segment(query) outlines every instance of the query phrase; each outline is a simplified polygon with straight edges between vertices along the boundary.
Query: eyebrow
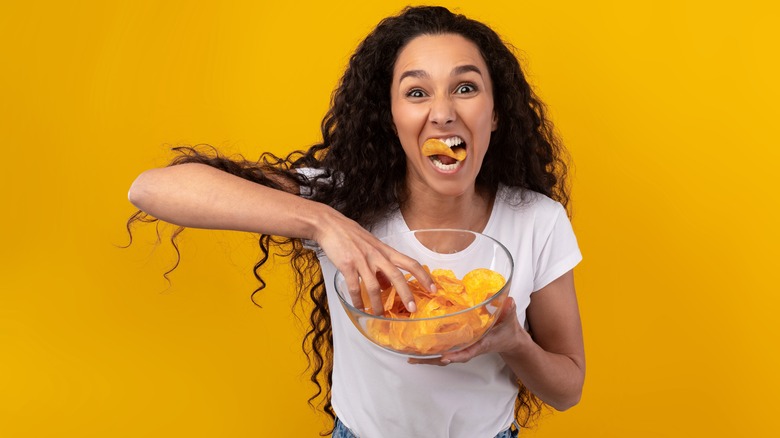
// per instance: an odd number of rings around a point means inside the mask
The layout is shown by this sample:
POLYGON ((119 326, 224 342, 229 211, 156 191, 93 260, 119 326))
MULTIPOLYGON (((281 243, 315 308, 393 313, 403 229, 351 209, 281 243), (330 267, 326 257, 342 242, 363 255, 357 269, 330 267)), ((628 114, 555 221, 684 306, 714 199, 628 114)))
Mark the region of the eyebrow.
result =
POLYGON ((399 79, 399 83, 403 81, 404 79, 408 77, 419 78, 429 78, 429 74, 423 70, 409 70, 402 73, 399 79))
POLYGON ((450 75, 455 76, 469 72, 474 72, 482 76, 482 72, 481 71, 478 67, 474 65, 468 64, 469 65, 464 65, 456 67, 450 75))
MULTIPOLYGON (((459 66, 453 69, 450 76, 457 76, 469 72, 474 72, 482 76, 481 70, 475 65, 468 64, 459 66)), ((409 70, 402 73, 399 79, 399 83, 403 81, 406 77, 421 78, 429 78, 430 76, 426 71, 422 70, 409 70)))

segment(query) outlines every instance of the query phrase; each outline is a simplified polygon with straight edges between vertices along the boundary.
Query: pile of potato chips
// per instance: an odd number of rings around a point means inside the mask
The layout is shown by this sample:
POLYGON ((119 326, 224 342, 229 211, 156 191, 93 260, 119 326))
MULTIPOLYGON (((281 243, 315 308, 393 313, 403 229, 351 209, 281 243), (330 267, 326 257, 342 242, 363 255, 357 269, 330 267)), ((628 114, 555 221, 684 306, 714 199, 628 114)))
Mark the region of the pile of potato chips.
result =
MULTIPOLYGON (((471 271, 460 280, 451 270, 437 269, 429 272, 437 288, 437 292, 433 293, 422 287, 416 279, 409 279, 408 284, 414 296, 417 310, 409 313, 392 285, 381 292, 384 305, 382 316, 399 320, 393 321, 375 319, 369 320, 366 327, 369 336, 376 342, 393 350, 408 354, 419 355, 437 354, 468 343, 482 335, 495 317, 483 307, 449 317, 429 320, 423 319, 456 313, 470 308, 483 302, 501 289, 505 283, 504 277, 497 272, 482 267, 471 271)), ((493 303, 497 306, 501 303, 493 303)))

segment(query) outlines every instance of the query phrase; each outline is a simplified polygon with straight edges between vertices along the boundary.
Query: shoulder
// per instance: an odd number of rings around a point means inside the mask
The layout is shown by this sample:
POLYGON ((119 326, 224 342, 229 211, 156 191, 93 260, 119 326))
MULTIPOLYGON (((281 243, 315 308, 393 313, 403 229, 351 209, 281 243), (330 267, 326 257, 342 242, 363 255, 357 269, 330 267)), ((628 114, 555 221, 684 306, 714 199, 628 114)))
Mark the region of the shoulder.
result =
POLYGON ((492 216, 485 232, 507 242, 516 242, 517 244, 533 242, 535 248, 540 248, 550 237, 564 229, 571 227, 565 208, 558 202, 538 192, 515 187, 500 187, 497 193, 492 216))
POLYGON ((545 195, 535 191, 518 187, 510 187, 501 185, 497 191, 495 203, 499 214, 517 217, 532 218, 543 221, 553 221, 561 215, 566 216, 565 208, 557 201, 545 195))

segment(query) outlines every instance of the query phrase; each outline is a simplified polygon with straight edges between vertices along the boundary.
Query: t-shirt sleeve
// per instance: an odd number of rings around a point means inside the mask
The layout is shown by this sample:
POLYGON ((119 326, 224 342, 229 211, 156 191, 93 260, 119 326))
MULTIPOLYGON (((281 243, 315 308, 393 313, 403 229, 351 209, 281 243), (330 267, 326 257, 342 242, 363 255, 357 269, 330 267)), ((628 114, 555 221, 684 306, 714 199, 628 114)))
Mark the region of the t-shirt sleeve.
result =
POLYGON ((543 227, 542 234, 535 236, 543 243, 539 248, 536 258, 536 267, 534 271, 534 292, 541 289, 573 268, 583 259, 571 224, 562 205, 555 203, 555 213, 552 218, 552 227, 543 227))

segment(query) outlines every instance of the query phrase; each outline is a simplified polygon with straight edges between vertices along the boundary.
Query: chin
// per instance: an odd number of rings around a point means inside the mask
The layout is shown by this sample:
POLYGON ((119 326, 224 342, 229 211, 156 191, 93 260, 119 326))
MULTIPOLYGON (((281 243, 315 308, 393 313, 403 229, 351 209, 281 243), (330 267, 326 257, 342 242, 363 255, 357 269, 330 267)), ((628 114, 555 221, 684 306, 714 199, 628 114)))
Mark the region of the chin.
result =
POLYGON ((445 197, 456 198, 467 194, 473 191, 475 186, 473 182, 470 184, 465 184, 458 181, 449 182, 437 181, 433 181, 428 184, 428 187, 439 195, 445 197))

